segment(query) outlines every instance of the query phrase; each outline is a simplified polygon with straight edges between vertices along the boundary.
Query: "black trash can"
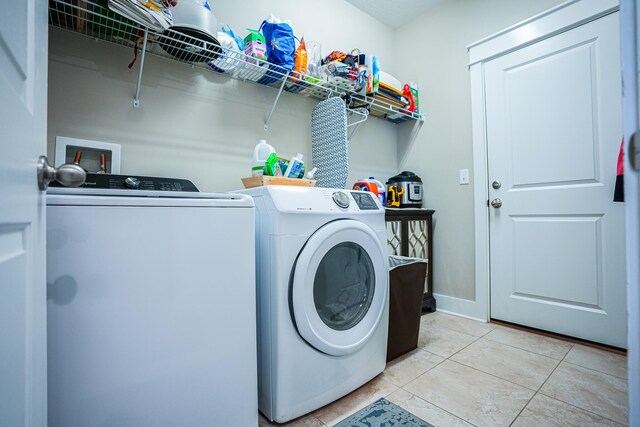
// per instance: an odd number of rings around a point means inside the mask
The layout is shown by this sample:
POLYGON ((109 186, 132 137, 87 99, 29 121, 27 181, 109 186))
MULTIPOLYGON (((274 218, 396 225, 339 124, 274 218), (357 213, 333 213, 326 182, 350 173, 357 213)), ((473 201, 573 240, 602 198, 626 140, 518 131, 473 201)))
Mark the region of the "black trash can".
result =
POLYGON ((427 261, 423 259, 389 255, 389 296, 390 300, 387 354, 387 363, 399 356, 417 348, 424 287, 427 270, 427 261))

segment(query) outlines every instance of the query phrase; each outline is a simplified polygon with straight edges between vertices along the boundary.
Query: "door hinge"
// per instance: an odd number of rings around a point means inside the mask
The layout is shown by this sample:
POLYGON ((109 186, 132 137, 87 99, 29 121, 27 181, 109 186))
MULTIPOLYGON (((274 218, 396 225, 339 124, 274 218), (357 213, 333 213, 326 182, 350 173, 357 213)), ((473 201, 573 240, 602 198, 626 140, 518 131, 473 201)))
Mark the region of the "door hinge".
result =
POLYGON ((628 148, 629 157, 632 168, 636 171, 640 171, 640 147, 638 141, 640 131, 636 131, 631 136, 628 148))

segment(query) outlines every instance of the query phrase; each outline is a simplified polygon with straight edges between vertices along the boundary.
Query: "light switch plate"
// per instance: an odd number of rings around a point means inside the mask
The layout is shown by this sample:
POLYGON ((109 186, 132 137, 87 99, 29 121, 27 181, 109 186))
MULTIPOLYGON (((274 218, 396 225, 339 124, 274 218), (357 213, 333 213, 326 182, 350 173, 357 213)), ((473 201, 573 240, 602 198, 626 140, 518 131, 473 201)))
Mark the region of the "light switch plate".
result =
POLYGON ((462 185, 468 185, 469 183, 469 169, 460 169, 459 172, 459 184, 462 185))

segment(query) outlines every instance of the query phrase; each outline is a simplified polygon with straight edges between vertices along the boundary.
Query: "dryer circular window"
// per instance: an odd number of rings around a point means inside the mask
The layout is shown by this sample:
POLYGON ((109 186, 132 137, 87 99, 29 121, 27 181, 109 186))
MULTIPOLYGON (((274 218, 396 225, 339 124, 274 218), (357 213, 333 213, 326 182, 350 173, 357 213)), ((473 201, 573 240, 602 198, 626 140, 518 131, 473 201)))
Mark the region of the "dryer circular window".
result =
POLYGON ((310 237, 301 251, 294 266, 291 289, 291 310, 298 332, 310 345, 327 354, 341 356, 355 352, 365 344, 378 326, 387 303, 388 284, 387 255, 376 234, 370 227, 358 221, 348 219, 330 222, 321 227, 310 237))

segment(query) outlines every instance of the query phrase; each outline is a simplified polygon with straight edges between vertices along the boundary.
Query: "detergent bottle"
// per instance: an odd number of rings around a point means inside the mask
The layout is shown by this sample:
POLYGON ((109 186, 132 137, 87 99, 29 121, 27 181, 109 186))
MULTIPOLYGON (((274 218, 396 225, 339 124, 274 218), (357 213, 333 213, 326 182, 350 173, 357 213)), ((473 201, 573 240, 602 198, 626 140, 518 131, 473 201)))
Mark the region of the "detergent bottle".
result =
POLYGON ((360 179, 353 185, 352 189, 356 190, 367 191, 372 192, 378 199, 384 208, 386 201, 386 193, 385 186, 381 182, 377 180, 373 177, 369 177, 368 179, 360 179))
POLYGON ((383 207, 386 206, 386 186, 381 182, 377 180, 373 177, 369 177, 369 179, 375 183, 377 187, 377 190, 378 198, 380 202, 383 207))
POLYGON ((258 144, 255 146, 254 150, 252 166, 252 176, 259 176, 263 175, 263 169, 268 158, 269 158, 270 154, 275 153, 275 149, 271 145, 267 144, 266 140, 260 140, 258 144))
POLYGON ((378 189, 376 183, 370 179, 359 179, 359 180, 355 182, 352 188, 354 190, 366 191, 374 193, 377 198, 378 194, 378 189))
POLYGON ((300 174, 301 170, 305 163, 302 161, 303 155, 299 153, 296 156, 292 157, 284 173, 284 177, 298 178, 300 174))

